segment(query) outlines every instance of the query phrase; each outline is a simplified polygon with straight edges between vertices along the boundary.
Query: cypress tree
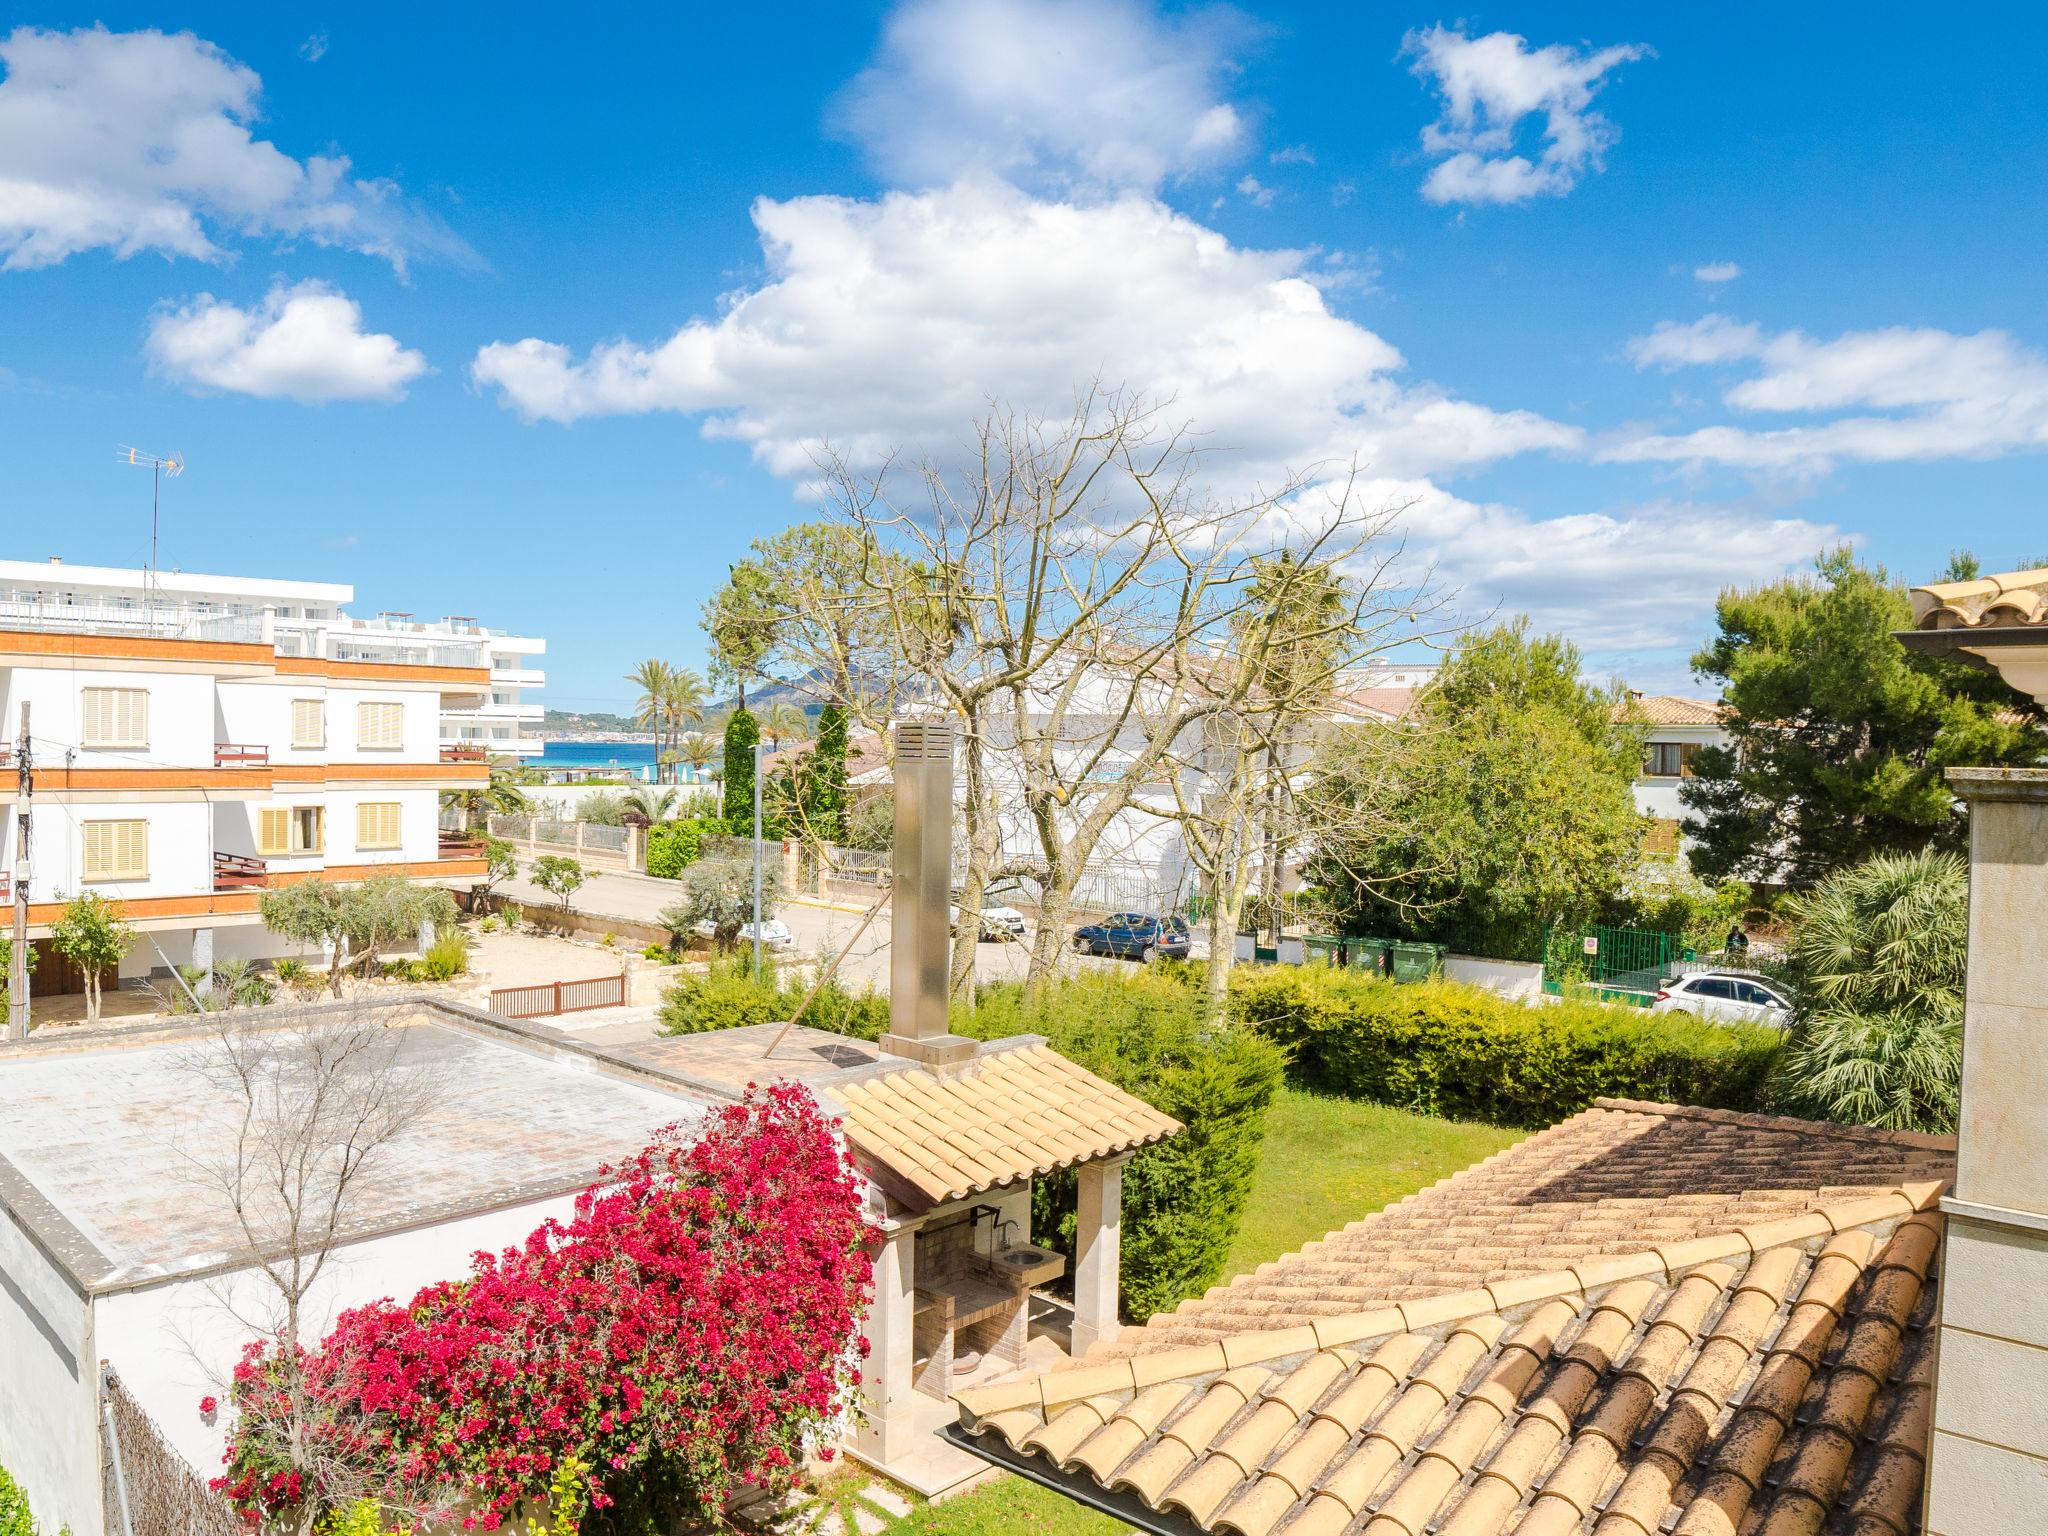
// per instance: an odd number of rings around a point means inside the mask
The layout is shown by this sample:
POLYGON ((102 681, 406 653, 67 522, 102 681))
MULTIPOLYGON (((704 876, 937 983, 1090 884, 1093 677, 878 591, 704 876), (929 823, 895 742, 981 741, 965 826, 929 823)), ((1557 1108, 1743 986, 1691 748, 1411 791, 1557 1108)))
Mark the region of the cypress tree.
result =
POLYGON ((760 735, 756 718, 745 709, 736 709, 725 724, 724 739, 723 809, 727 820, 736 835, 751 835, 755 770, 754 749, 760 735))
POLYGON ((821 834, 835 842, 843 841, 847 782, 848 724, 845 711, 835 703, 828 703, 821 709, 818 719, 815 751, 816 759, 814 777, 815 791, 814 822, 821 834))

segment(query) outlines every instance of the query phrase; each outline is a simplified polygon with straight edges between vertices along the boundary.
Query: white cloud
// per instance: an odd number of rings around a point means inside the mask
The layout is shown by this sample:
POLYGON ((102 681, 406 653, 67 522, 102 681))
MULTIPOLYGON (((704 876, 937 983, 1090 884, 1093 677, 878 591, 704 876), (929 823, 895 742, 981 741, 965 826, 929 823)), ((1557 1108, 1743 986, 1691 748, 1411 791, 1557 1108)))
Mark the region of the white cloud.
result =
POLYGON ((1214 164, 1239 147, 1245 125, 1220 88, 1240 23, 1223 9, 1167 17, 1134 0, 903 0, 886 24, 880 57, 848 86, 835 114, 840 126, 864 144, 882 173, 899 184, 930 187, 976 171, 997 173, 1021 184, 1080 190, 1154 189, 1170 176, 1214 164))
POLYGON ((444 228, 409 205, 392 182, 352 179, 346 157, 319 155, 300 162, 252 134, 262 84, 255 72, 191 33, 111 33, 98 26, 62 34, 23 26, 0 39, 0 265, 18 270, 55 264, 83 251, 105 247, 123 259, 149 249, 167 255, 222 260, 221 240, 237 236, 299 239, 376 254, 402 269, 408 253, 427 251, 462 259, 470 253, 444 228))
POLYGON ((1693 275, 1697 281, 1710 285, 1719 285, 1732 281, 1741 275, 1742 268, 1734 261, 1718 261, 1699 265, 1694 268, 1693 275))
POLYGON ((1795 329, 1770 335, 1757 326, 1710 314, 1690 324, 1667 322, 1630 344, 1630 355, 1640 368, 1754 364, 1754 374, 1725 388, 1722 401, 1734 410, 1810 416, 1851 411, 1893 413, 1840 415, 1831 420, 1760 429, 1720 424, 1681 434, 1643 434, 1612 444, 1600 456, 1615 461, 1711 462, 1756 469, 1822 472, 1838 461, 1892 462, 1989 457, 2048 448, 2048 359, 1998 330, 1965 335, 1932 328, 1899 327, 1848 333, 1824 342, 1795 329))
POLYGON ((1276 194, 1274 189, 1263 184, 1255 176, 1247 175, 1239 180, 1236 189, 1240 195, 1258 207, 1264 208, 1272 205, 1276 194))
POLYGON ((567 422, 590 415, 659 411, 714 412, 706 433, 744 440, 775 473, 805 477, 823 441, 867 464, 897 449, 950 448, 993 397, 1025 410, 1064 412, 1091 378, 1171 399, 1171 416, 1195 424, 1247 479, 1359 455, 1384 474, 1442 473, 1527 451, 1576 447, 1580 431, 1524 411, 1498 412, 1398 378, 1404 359, 1385 339, 1330 312, 1301 252, 1248 250, 1145 196, 1086 205, 1036 200, 996 182, 867 201, 815 196, 754 206, 771 279, 659 343, 606 342, 579 359, 562 344, 531 338, 484 347, 472 376, 526 416, 567 422))
POLYGON ((1306 144, 1300 145, 1286 146, 1272 152, 1269 156, 1269 162, 1276 165, 1297 164, 1313 166, 1317 163, 1315 154, 1306 144))
POLYGON ((1808 563, 1819 550, 1840 540, 1833 526, 1743 508, 1654 501, 1640 506, 1536 520, 1501 506, 1472 507, 1462 520, 1443 519, 1439 569, 1461 588, 1464 610, 1475 613, 1496 602, 1503 613, 1527 612, 1589 651, 1608 654, 1660 650, 1687 643, 1700 632, 1722 587, 1767 582, 1808 563))
POLYGON ((1422 131, 1424 153, 1441 158, 1423 182, 1423 196, 1434 203, 1515 203, 1540 196, 1569 193, 1588 169, 1600 169, 1605 151, 1620 135, 1612 123, 1590 106, 1608 71, 1647 54, 1649 49, 1633 44, 1581 51, 1558 44, 1531 50, 1522 36, 1501 31, 1476 38, 1440 25, 1407 34, 1403 51, 1415 55, 1414 73, 1433 82, 1443 99, 1442 116, 1422 131), (1543 145, 1533 161, 1515 148, 1520 123, 1535 113, 1543 117, 1543 145))
POLYGON ((161 311, 152 322, 145 346, 154 372, 191 387, 310 402, 401 399, 408 384, 428 369, 422 353, 403 348, 392 335, 365 332, 359 304, 318 282, 303 282, 294 287, 274 286, 259 306, 246 310, 205 293, 177 308, 161 311))
POLYGON ((299 49, 300 56, 310 62, 318 62, 329 50, 329 36, 324 32, 317 32, 308 36, 299 49))

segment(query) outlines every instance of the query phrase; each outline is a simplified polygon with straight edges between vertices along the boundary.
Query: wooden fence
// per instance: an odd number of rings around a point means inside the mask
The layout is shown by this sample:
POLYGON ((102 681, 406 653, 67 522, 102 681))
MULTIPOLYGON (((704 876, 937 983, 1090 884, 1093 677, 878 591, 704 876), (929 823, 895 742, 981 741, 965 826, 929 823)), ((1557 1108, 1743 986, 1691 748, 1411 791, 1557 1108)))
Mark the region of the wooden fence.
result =
POLYGON ((523 1019, 546 1017, 571 1012, 625 1005, 627 998, 627 977, 623 971, 612 975, 576 981, 561 981, 495 989, 490 994, 490 1011, 506 1018, 523 1019))

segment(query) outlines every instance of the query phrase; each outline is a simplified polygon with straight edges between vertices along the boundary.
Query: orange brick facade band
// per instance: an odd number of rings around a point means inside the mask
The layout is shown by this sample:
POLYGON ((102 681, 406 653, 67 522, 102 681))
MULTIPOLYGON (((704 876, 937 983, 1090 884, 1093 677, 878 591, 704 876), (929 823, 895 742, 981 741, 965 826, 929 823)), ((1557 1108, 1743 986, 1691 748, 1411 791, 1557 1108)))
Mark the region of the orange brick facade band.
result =
MULTIPOLYGON (((132 922, 245 915, 256 913, 261 892, 250 889, 234 891, 115 899, 121 916, 132 922)), ((380 874, 396 874, 414 878, 455 878, 482 876, 487 872, 487 861, 480 858, 456 859, 333 866, 268 874, 265 883, 273 887, 320 879, 344 883, 367 879, 380 874)), ((66 902, 31 903, 27 917, 30 927, 45 927, 62 919, 66 902)))
POLYGON ((179 663, 193 670, 250 669, 288 676, 371 683, 460 685, 466 689, 484 690, 489 687, 490 669, 391 662, 368 662, 276 656, 273 646, 257 642, 189 640, 150 636, 114 636, 84 633, 0 630, 0 657, 29 657, 111 662, 136 661, 179 663))

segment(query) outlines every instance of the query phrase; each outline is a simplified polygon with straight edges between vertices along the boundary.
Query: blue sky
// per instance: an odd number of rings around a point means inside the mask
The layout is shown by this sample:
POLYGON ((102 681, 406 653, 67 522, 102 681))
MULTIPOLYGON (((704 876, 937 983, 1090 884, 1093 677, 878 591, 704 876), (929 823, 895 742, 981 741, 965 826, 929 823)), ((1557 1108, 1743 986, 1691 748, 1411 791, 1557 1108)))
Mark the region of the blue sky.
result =
POLYGON ((1703 19, 1618 7, 1516 6, 1460 14, 1382 5, 1197 8, 982 0, 888 6, 593 8, 576 15, 360 5, 286 21, 271 7, 15 7, 0 65, 0 554, 132 564, 146 549, 147 480, 111 462, 117 442, 185 453, 191 471, 166 493, 166 564, 355 582, 362 610, 458 611, 550 638, 550 703, 616 708, 639 656, 701 660, 698 607, 748 540, 797 518, 811 446, 827 439, 859 455, 957 442, 988 397, 1048 405, 1092 376, 1167 395, 1214 444, 1223 483, 1355 456, 1471 610, 1528 610, 1643 687, 1680 689, 1718 587, 1795 570, 1838 537, 1918 580, 1966 545, 1995 567, 2048 554, 2040 494, 2048 405, 2043 22, 2016 9, 1929 31, 1924 11, 1724 8, 1703 19))

